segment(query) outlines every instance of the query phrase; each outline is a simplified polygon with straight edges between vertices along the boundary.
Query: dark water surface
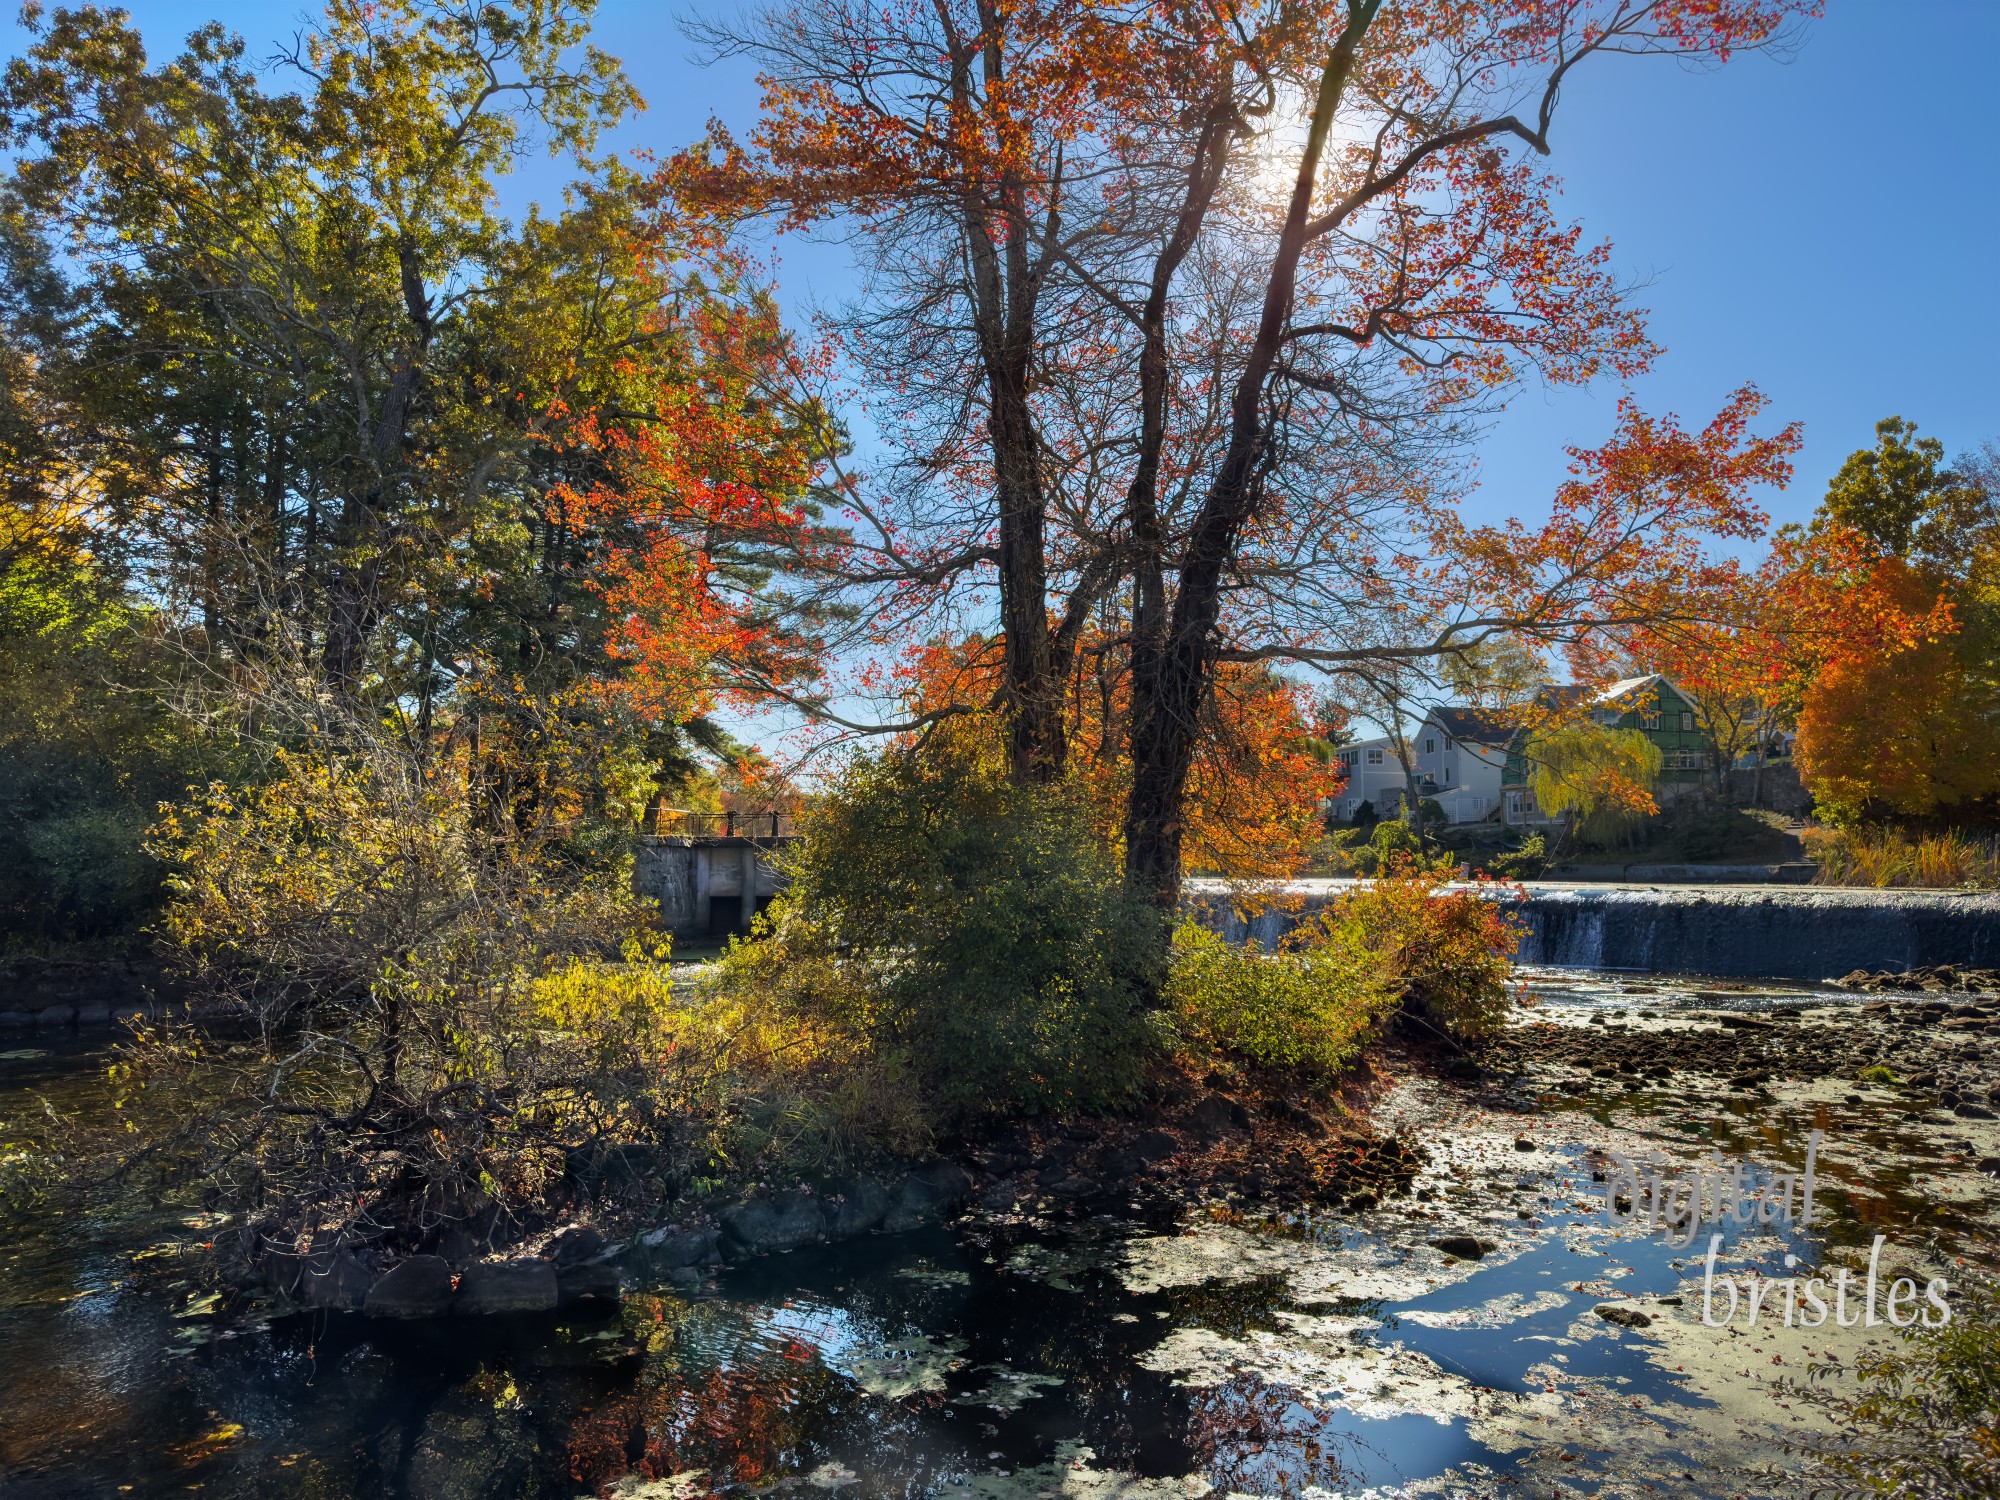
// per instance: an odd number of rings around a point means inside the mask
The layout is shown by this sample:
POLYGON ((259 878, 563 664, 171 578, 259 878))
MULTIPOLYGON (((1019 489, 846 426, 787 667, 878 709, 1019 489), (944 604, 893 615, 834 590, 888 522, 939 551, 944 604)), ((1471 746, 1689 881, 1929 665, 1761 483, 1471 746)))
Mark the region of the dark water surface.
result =
MULTIPOLYGON (((0 1246, 0 1496, 414 1497, 420 1500, 611 1494, 650 1500, 728 1492, 867 1496, 1500 1495, 1564 1493, 1755 1494, 1742 1465, 1777 1453, 1753 1434, 1770 1397, 1738 1349, 1703 1364, 1731 1335, 1697 1327, 1631 1333, 1591 1316, 1598 1298, 1616 1294, 1667 1318, 1659 1297, 1689 1293, 1698 1255, 1651 1238, 1616 1237, 1596 1221, 1577 1115, 1537 1118, 1537 1149, 1513 1154, 1522 1122, 1478 1117, 1433 1146, 1432 1203, 1374 1217, 1246 1224, 1221 1211, 1169 1225, 1051 1210, 771 1257, 731 1270, 691 1294, 642 1290, 611 1316, 446 1320, 412 1327, 271 1308, 220 1310, 199 1285, 192 1254, 216 1221, 188 1208, 141 1206, 53 1223, 0 1246), (1476 1222, 1505 1244, 1482 1265, 1448 1265, 1423 1240, 1476 1222)), ((1922 1154, 1944 1144, 1883 1138, 1831 1177, 1832 1240, 1860 1244, 1883 1223, 1910 1236, 1986 1232, 1992 1220, 1978 1200, 1939 1213, 1922 1154)), ((0 1050, 0 1124, 94 1101, 108 1040, 26 1039, 0 1050)), ((1694 1102, 1702 1146, 1784 1157, 1790 1125, 1694 1102)), ((1621 1004, 1617 977, 1549 976, 1545 1007, 1621 1004)), ((1730 1246, 1738 1261, 1773 1267, 1788 1250, 1812 1258, 1824 1241, 1771 1237, 1730 1246)), ((1807 998, 1770 989, 1741 993, 1746 1007, 1807 998)), ((1888 1116, 1852 1125, 1893 1134, 1888 1116)))

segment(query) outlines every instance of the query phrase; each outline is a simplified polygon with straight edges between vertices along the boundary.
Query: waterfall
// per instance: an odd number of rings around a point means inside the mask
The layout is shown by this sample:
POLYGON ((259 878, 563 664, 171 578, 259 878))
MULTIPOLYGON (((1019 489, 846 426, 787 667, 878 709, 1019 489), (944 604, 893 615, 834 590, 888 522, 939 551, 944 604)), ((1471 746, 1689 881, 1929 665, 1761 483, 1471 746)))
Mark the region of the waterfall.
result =
MULTIPOLYGON (((1654 888, 1535 884, 1521 896, 1516 888, 1475 887, 1493 899, 1507 901, 1522 925, 1521 962, 1547 965, 1819 981, 1860 969, 1899 969, 1945 963, 1961 967, 2000 968, 2000 894, 1804 887, 1672 886, 1654 888)), ((1350 882, 1296 882, 1282 889, 1292 910, 1274 905, 1245 919, 1235 911, 1244 894, 1213 882, 1191 881, 1188 900, 1196 916, 1234 942, 1253 938, 1267 948, 1300 919, 1352 888, 1350 882)))

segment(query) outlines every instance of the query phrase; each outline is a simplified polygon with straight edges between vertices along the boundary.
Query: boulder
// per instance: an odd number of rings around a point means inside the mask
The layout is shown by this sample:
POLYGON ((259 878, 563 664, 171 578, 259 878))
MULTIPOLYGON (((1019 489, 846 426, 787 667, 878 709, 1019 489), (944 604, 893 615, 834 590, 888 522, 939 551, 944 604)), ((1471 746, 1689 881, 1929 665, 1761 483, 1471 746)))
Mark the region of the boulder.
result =
POLYGON ((824 1224, 826 1236, 833 1239, 850 1238, 880 1227, 890 1207, 889 1194, 882 1184, 873 1178, 863 1177, 842 1186, 827 1198, 824 1205, 824 1224))
POLYGON ((952 1163, 939 1162, 913 1171, 905 1177, 897 1189, 883 1221, 884 1229, 897 1232, 938 1221, 948 1210, 968 1201, 972 1191, 971 1181, 963 1169, 952 1163))
POLYGON ((1644 1328, 1650 1326, 1652 1319, 1650 1315, 1621 1303, 1599 1304, 1594 1310, 1600 1318, 1615 1325, 1631 1328, 1644 1328))
POLYGON ((1081 1199, 1093 1196, 1104 1190, 1098 1180, 1086 1174, 1078 1173, 1044 1183, 1042 1188, 1051 1196, 1067 1199, 1081 1199))
POLYGON ((566 1307, 581 1303, 617 1304, 622 1298, 622 1282, 616 1268, 605 1262, 562 1267, 555 1269, 559 1304, 566 1307))
POLYGON ((474 1262, 462 1274, 452 1308, 455 1314, 481 1315, 545 1311, 558 1305, 556 1269, 550 1262, 538 1258, 474 1262))
POLYGON ((76 1010, 73 1005, 59 1004, 46 1007, 35 1013, 36 1025, 43 1027, 66 1027, 76 1024, 76 1010))
POLYGON ((733 1258, 792 1250, 820 1240, 825 1232, 825 1212, 819 1201, 808 1193, 794 1192, 775 1195, 755 1196, 722 1210, 718 1216, 724 1251, 733 1258))
POLYGON ((1214 1140, 1231 1133, 1248 1130, 1250 1122, 1248 1111, 1239 1103, 1221 1094, 1212 1094, 1195 1106, 1188 1116, 1189 1127, 1205 1139, 1214 1140))
POLYGON ((618 1258, 620 1264, 639 1278, 672 1278, 675 1273, 710 1264, 718 1258, 719 1232, 712 1228, 684 1231, 669 1227, 661 1227, 641 1234, 618 1258))
POLYGON ((547 1250, 548 1256, 559 1269, 581 1265, 596 1258, 602 1253, 605 1243, 602 1233, 592 1226, 579 1225, 565 1228, 554 1237, 547 1250))
POLYGON ((344 1251, 313 1256, 298 1280, 297 1298, 308 1309, 358 1312, 364 1309, 368 1294, 377 1278, 375 1272, 344 1251))
POLYGON ((1445 1254, 1461 1259, 1476 1260, 1499 1248, 1497 1241, 1466 1234, 1457 1234, 1437 1237, 1428 1241, 1429 1245, 1445 1254))
POLYGON ((453 1280, 449 1265, 443 1258, 433 1255, 416 1255, 400 1261, 369 1289, 362 1309, 369 1317, 414 1319, 440 1316, 450 1310, 453 1298, 453 1280))

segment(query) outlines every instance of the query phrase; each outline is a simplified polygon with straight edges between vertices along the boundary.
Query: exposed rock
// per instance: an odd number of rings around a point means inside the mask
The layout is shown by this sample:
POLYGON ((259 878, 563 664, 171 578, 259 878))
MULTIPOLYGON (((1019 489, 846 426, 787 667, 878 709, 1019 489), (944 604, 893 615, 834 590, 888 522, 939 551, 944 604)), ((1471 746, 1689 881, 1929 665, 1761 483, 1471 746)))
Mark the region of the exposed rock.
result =
POLYGON ((455 1314, 479 1315, 543 1311, 556 1307, 559 1298, 555 1267, 545 1260, 537 1258, 474 1262, 462 1275, 452 1309, 455 1314))
POLYGON ((597 1257, 603 1250, 605 1241, 600 1231, 586 1224, 566 1228, 557 1234, 549 1244, 547 1254, 559 1269, 580 1265, 597 1257))
MULTIPOLYGON (((1142 1132, 1129 1143, 1109 1153, 1101 1163, 1104 1174, 1110 1179, 1122 1182, 1137 1176, 1148 1167, 1170 1158, 1182 1150, 1182 1144, 1176 1137, 1161 1129, 1149 1129, 1142 1132)), ((1282 1100, 1273 1106, 1274 1113, 1296 1126, 1311 1125, 1313 1133, 1324 1134, 1324 1127, 1306 1111, 1296 1109, 1282 1100)))
POLYGON ((1201 1136, 1213 1140, 1234 1132, 1248 1130, 1250 1123, 1249 1114, 1240 1103, 1221 1094, 1212 1094, 1195 1106, 1188 1116, 1189 1127, 1201 1136))
POLYGON ((1872 971, 1857 969, 1842 977, 1828 982, 1851 990, 1868 992, 1909 991, 1972 993, 2000 993, 2000 970, 1981 968, 1961 968, 1947 963, 1900 971, 1872 971))
POLYGON ((663 1227, 641 1234, 617 1259, 639 1279, 661 1278, 672 1279, 676 1273, 690 1271, 694 1267, 710 1264, 719 1258, 719 1232, 711 1228, 683 1231, 676 1228, 663 1227))
POLYGON ((949 1210, 969 1200, 972 1190, 970 1180, 963 1169, 952 1163, 940 1162, 912 1171, 900 1184, 883 1222, 884 1229, 898 1232, 936 1221, 949 1210))
POLYGON ((849 1238, 880 1227, 890 1207, 889 1191, 878 1181, 866 1176, 842 1186, 824 1202, 824 1231, 831 1239, 849 1238))
POLYGON ((601 1262, 564 1267, 559 1265, 555 1271, 559 1305, 570 1306, 580 1303, 598 1303, 615 1304, 622 1298, 622 1282, 616 1268, 609 1264, 601 1262))
POLYGON ((1498 1241, 1466 1234, 1456 1234, 1437 1237, 1428 1241, 1429 1245, 1445 1254, 1461 1259, 1476 1260, 1499 1248, 1498 1241))
POLYGON ((1622 1304, 1610 1303, 1598 1305, 1594 1310, 1600 1318, 1615 1325, 1636 1329, 1650 1326, 1652 1319, 1650 1315, 1622 1304))
POLYGON ((342 1252, 313 1257, 298 1280, 296 1296, 306 1308, 346 1311, 362 1311, 377 1274, 352 1255, 342 1252))
POLYGON ((407 1258, 393 1267, 368 1290, 363 1307, 368 1316, 382 1318, 424 1318, 442 1315, 449 1310, 453 1297, 452 1273, 447 1262, 436 1255, 418 1255, 407 1258))
POLYGON ((990 1181, 980 1193, 979 1200, 981 1207, 993 1212, 1005 1212, 1013 1207, 1019 1196, 1018 1184, 1011 1176, 990 1181))
POLYGON ((1044 1190, 1053 1196, 1068 1199, 1079 1199, 1091 1196, 1101 1190, 1099 1182, 1086 1174, 1075 1174, 1044 1184, 1044 1190))
POLYGON ((269 1248, 256 1260, 256 1274, 267 1287, 310 1308, 359 1311, 377 1274, 350 1251, 322 1250, 300 1253, 269 1248))
POLYGON ((718 1214, 725 1254, 743 1256, 787 1251, 818 1241, 825 1234, 825 1214, 820 1202, 808 1193, 793 1192, 776 1195, 753 1197, 724 1209, 718 1214))

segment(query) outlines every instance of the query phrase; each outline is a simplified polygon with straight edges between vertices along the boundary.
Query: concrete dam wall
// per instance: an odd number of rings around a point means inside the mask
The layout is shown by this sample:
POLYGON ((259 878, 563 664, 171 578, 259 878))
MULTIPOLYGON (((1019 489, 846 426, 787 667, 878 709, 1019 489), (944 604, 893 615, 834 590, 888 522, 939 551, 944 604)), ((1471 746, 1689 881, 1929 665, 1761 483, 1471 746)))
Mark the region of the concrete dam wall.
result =
MULTIPOLYGON (((1519 960, 1530 964, 1811 981, 1840 977, 1858 968, 1896 970, 1943 963, 1966 967, 2000 967, 2000 895, 1935 891, 1865 890, 1819 887, 1642 887, 1529 883, 1521 900, 1495 891, 1518 915, 1523 931, 1519 960)), ((1208 924, 1232 939, 1273 943, 1297 922, 1355 883, 1344 881, 1300 881, 1259 896, 1276 897, 1275 904, 1256 912, 1220 882, 1190 882, 1189 896, 1208 924)))

